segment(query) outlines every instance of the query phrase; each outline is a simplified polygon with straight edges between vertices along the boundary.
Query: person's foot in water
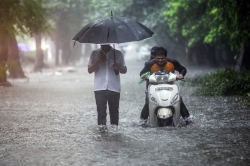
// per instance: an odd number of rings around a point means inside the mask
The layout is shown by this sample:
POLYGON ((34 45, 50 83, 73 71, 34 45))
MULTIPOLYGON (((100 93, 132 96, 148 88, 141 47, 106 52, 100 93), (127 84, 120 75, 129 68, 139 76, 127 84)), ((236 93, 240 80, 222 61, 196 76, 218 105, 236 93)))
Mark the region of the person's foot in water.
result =
POLYGON ((145 126, 147 121, 147 119, 140 119, 139 124, 139 126, 145 126))
POLYGON ((99 129, 101 133, 108 132, 108 129, 106 125, 101 125, 99 128, 99 129))
POLYGON ((187 126, 193 126, 194 124, 194 123, 191 118, 190 115, 189 117, 185 117, 184 120, 187 126))

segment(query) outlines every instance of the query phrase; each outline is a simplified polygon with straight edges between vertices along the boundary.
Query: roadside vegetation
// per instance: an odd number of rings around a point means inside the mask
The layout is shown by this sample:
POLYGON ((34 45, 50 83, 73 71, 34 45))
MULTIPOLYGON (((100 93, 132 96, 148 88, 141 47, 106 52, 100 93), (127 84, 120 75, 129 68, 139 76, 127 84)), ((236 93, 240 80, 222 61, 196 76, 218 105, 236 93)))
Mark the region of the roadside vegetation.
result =
POLYGON ((202 76, 198 76, 191 79, 187 79, 186 82, 189 85, 193 86, 197 86, 199 87, 194 94, 195 95, 208 96, 226 96, 237 95, 244 96, 245 98, 244 104, 248 106, 250 106, 250 72, 247 70, 243 70, 239 72, 237 72, 231 69, 225 69, 221 70, 217 70, 211 73, 202 76))

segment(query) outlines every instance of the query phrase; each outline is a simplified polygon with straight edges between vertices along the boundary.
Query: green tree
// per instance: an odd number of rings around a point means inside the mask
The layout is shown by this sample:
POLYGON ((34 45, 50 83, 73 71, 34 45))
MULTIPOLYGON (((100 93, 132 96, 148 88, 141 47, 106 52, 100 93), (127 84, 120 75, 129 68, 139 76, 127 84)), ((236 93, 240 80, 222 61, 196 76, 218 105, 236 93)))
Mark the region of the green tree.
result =
MULTIPOLYGON (((187 1, 181 0, 168 0, 168 8, 164 13, 166 21, 169 26, 172 33, 176 34, 180 34, 186 39, 188 51, 187 54, 189 58, 195 54, 198 59, 204 59, 207 61, 212 59, 214 64, 215 58, 215 49, 220 48, 224 49, 230 46, 231 48, 231 53, 227 53, 229 57, 234 51, 239 52, 241 47, 245 54, 241 55, 245 55, 249 54, 248 44, 249 42, 249 2, 242 0, 231 0, 227 1, 223 0, 222 1, 214 0, 191 0, 187 1), (205 50, 210 50, 206 57, 204 57, 204 51, 196 51, 205 46, 205 50)), ((249 59, 247 64, 246 57, 244 63, 239 64, 241 69, 244 65, 245 68, 249 67, 249 59)))
MULTIPOLYGON (((60 65, 59 59, 59 52, 61 52, 62 65, 66 65, 73 62, 78 60, 82 56, 81 50, 82 44, 77 44, 73 47, 74 43, 70 40, 86 25, 90 22, 96 19, 108 16, 110 16, 112 10, 114 15, 120 16, 121 12, 124 7, 122 4, 126 5, 126 2, 121 0, 47 0, 47 7, 50 13, 50 18, 53 23, 53 30, 51 33, 52 40, 54 41, 56 47, 55 66, 60 65)), ((85 44, 85 54, 88 54, 88 50, 90 50, 90 45, 85 44)))
POLYGON ((92 8, 91 7, 91 0, 47 0, 47 7, 49 11, 50 15, 50 19, 53 24, 53 29, 51 33, 51 37, 54 43, 56 48, 55 63, 56 66, 60 64, 59 59, 59 53, 61 50, 61 55, 62 63, 63 65, 67 65, 71 62, 76 61, 82 56, 81 53, 81 47, 77 46, 76 45, 73 49, 73 44, 72 39, 77 32, 82 28, 83 24, 89 22, 90 18, 89 14, 92 8))
POLYGON ((168 6, 164 14, 166 22, 169 26, 171 33, 176 34, 177 37, 176 40, 183 40, 186 44, 186 53, 187 59, 189 64, 201 64, 212 65, 216 63, 215 56, 214 58, 215 53, 215 49, 213 44, 205 43, 203 42, 206 35, 209 31, 210 26, 209 25, 211 19, 212 19, 207 6, 207 0, 191 0, 187 1, 179 0, 173 1, 175 0, 168 0, 168 6))
POLYGON ((48 17, 47 9, 45 7, 44 2, 46 1, 42 0, 36 0, 38 1, 33 0, 31 1, 25 0, 23 5, 26 10, 26 11, 24 14, 24 25, 28 27, 30 30, 30 34, 35 38, 36 48, 36 57, 33 71, 41 71, 44 66, 44 57, 42 47, 41 48, 42 33, 46 32, 50 29, 50 25, 48 23, 46 19, 46 17, 48 17))
MULTIPOLYGON (((226 36, 228 36, 230 44, 232 50, 235 50, 240 52, 238 58, 235 68, 237 72, 243 69, 247 69, 250 70, 250 57, 249 59, 250 53, 250 1, 240 0, 209 0, 209 5, 210 9, 214 12, 214 16, 218 16, 212 21, 217 24, 217 28, 220 33, 219 34, 223 33, 226 36)), ((218 37, 217 33, 214 32, 216 31, 210 31, 210 32, 206 37, 205 42, 212 42, 218 37)))
POLYGON ((38 33, 45 30, 46 21, 44 17, 44 11, 42 7, 42 0, 4 0, 0 2, 0 22, 1 20, 0 29, 0 83, 4 85, 5 84, 9 85, 7 81, 7 77, 6 72, 9 69, 13 76, 16 70, 23 74, 22 69, 20 65, 18 54, 17 43, 15 37, 17 35, 27 34, 31 35, 34 33, 38 33), (9 59, 7 58, 10 53, 9 59))
POLYGON ((150 29, 155 33, 153 37, 147 40, 140 42, 141 45, 146 43, 152 45, 160 45, 165 46, 168 50, 170 55, 175 56, 179 56, 180 59, 183 59, 183 55, 185 55, 185 51, 184 46, 185 43, 181 35, 177 34, 170 33, 169 27, 164 18, 163 12, 167 9, 167 3, 163 0, 154 0, 156 1, 148 0, 128 0, 124 1, 118 0, 104 0, 106 1, 98 0, 93 1, 96 2, 95 9, 101 8, 102 10, 100 12, 96 12, 101 16, 98 17, 104 16, 108 16, 110 15, 109 11, 113 10, 114 16, 121 16, 130 18, 140 22, 146 26, 150 29), (177 36, 180 40, 176 40, 177 36))

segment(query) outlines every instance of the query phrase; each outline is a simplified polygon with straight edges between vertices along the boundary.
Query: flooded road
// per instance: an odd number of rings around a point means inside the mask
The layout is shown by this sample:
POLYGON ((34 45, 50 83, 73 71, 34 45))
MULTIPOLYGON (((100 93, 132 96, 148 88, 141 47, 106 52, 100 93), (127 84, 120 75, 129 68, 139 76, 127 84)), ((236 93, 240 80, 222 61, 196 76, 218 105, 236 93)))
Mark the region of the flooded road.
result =
MULTIPOLYGON (((181 126, 177 128, 168 127, 158 128, 143 128, 138 126, 140 111, 144 103, 144 95, 145 85, 137 85, 139 73, 144 62, 137 63, 131 59, 127 59, 128 73, 121 76, 122 88, 120 106, 120 120, 118 129, 108 125, 109 133, 100 133, 97 124, 97 115, 93 90, 93 74, 88 74, 86 67, 78 67, 76 72, 71 73, 64 70, 57 72, 53 70, 46 70, 43 74, 28 73, 29 82, 17 81, 12 81, 14 86, 9 88, 0 88, 0 166, 6 166, 56 165, 65 166, 71 165, 75 166, 84 165, 104 166, 131 165, 176 165, 181 166, 194 165, 199 166, 210 165, 217 166, 226 165, 245 166, 250 165, 250 109, 243 106, 243 99, 239 97, 199 97, 190 95, 194 92, 195 87, 181 86, 181 92, 183 99, 193 118, 195 126, 191 128, 186 128, 182 119, 181 126)), ((188 68, 187 78, 210 70, 188 68)), ((109 124, 109 114, 107 119, 109 124)))

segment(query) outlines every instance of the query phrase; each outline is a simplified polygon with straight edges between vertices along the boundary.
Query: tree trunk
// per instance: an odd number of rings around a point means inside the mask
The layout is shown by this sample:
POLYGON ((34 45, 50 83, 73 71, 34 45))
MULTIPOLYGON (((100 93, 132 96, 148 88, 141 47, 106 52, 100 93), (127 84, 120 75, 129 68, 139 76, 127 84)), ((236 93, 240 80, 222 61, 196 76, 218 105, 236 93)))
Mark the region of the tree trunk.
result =
POLYGON ((16 39, 14 35, 11 35, 11 36, 8 43, 8 64, 9 74, 9 78, 26 78, 22 69, 20 61, 19 52, 16 39))
POLYGON ((58 30, 54 29, 51 34, 52 34, 51 37, 52 35, 52 40, 54 44, 55 48, 55 53, 54 57, 55 55, 54 59, 55 57, 54 61, 54 65, 57 66, 59 65, 59 49, 58 51, 59 46, 58 41, 58 36, 57 31, 58 30))
POLYGON ((70 58, 70 62, 76 63, 80 61, 80 60, 83 56, 82 55, 82 44, 75 44, 75 46, 73 46, 73 41, 72 44, 70 47, 71 57, 70 58))
POLYGON ((197 43, 195 46, 191 47, 186 47, 186 54, 188 62, 188 65, 205 66, 211 66, 213 67, 217 65, 216 59, 215 56, 215 48, 213 46, 206 44, 204 44, 200 42, 201 43, 197 43))
POLYGON ((211 66, 209 67, 214 67, 218 65, 216 60, 215 53, 216 55, 215 47, 213 45, 209 44, 203 44, 203 54, 205 55, 204 60, 205 58, 206 65, 211 66))
POLYGON ((68 65, 70 61, 69 62, 70 58, 69 60, 70 56, 70 45, 68 41, 61 41, 63 42, 62 45, 63 45, 62 50, 62 64, 64 65, 68 65))
POLYGON ((191 60, 192 62, 191 57, 191 51, 189 47, 187 45, 185 49, 186 55, 187 66, 190 66, 192 64, 191 60))
POLYGON ((54 38, 53 41, 54 39, 55 49, 55 66, 58 66, 59 64, 59 45, 58 38, 58 34, 57 30, 54 30, 54 36, 53 34, 54 38))
POLYGON ((56 49, 55 56, 55 66, 59 66, 59 50, 58 43, 57 41, 55 48, 56 49))
POLYGON ((42 36, 40 32, 39 34, 36 34, 34 35, 36 44, 36 57, 34 69, 34 72, 39 72, 37 71, 41 72, 43 67, 44 67, 44 58, 43 51, 41 47, 42 36))
POLYGON ((249 59, 250 53, 250 47, 249 43, 244 43, 242 46, 240 54, 235 67, 235 70, 239 72, 240 71, 243 69, 250 70, 250 57, 249 59))
POLYGON ((6 75, 7 67, 8 50, 8 44, 6 38, 7 40, 6 32, 4 32, 4 28, 3 27, 0 31, 0 86, 8 86, 12 85, 7 81, 7 73, 6 75))
POLYGON ((7 43, 2 39, 4 38, 0 38, 0 85, 7 83, 7 73, 6 75, 7 68, 7 64, 8 50, 7 43))

